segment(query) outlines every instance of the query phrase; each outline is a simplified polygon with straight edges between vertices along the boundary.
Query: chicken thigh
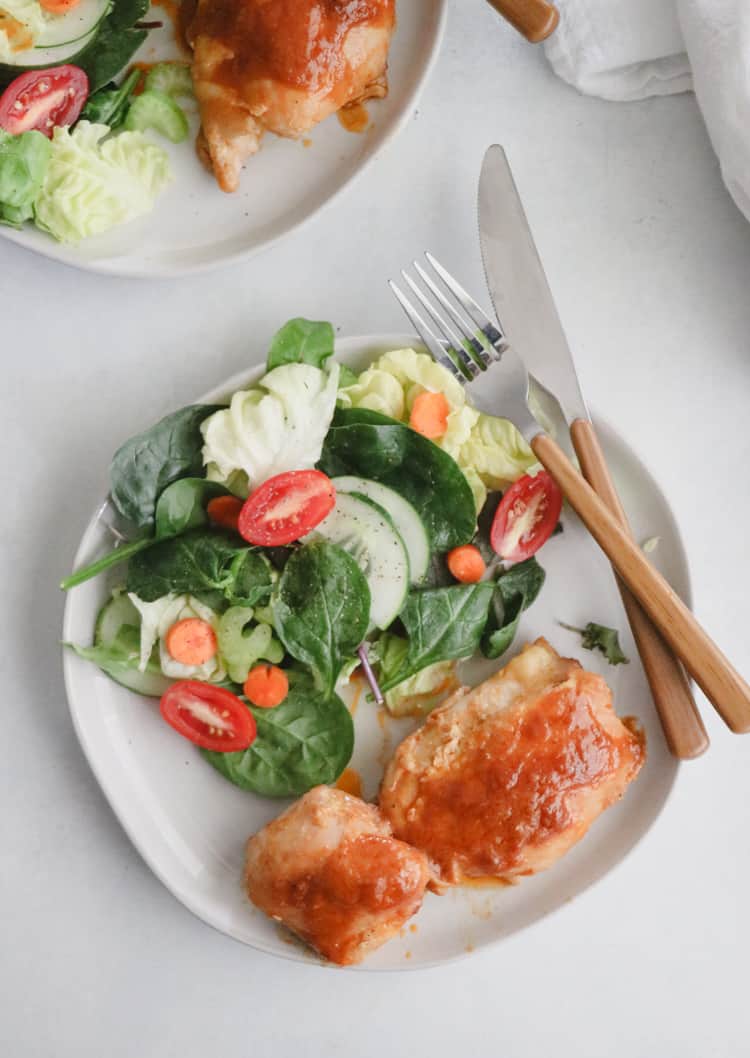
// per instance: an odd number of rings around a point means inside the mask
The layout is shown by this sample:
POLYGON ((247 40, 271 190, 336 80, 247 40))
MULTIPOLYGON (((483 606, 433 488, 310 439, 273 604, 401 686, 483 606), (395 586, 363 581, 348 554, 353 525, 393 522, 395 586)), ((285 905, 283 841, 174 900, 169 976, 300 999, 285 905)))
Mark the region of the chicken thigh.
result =
POLYGON ((610 689, 602 678, 581 668, 577 661, 562 658, 541 638, 477 688, 461 690, 431 714, 423 726, 401 743, 384 776, 380 797, 381 811, 392 824, 394 835, 424 851, 437 871, 438 884, 458 884, 473 879, 512 881, 549 867, 583 837, 593 821, 625 792, 646 758, 643 740, 613 712, 610 689))
POLYGON ((274 919, 282 922, 326 958, 341 965, 354 964, 394 935, 420 907, 430 874, 425 855, 392 837, 390 825, 383 819, 377 808, 337 789, 319 785, 247 841, 245 884, 249 899, 274 919))
POLYGON ((198 0, 197 10, 186 32, 194 51, 192 75, 203 124, 197 147, 211 166, 222 189, 229 192, 237 189, 242 162, 258 150, 265 130, 287 137, 299 137, 325 118, 350 103, 385 94, 388 49, 395 22, 395 0, 198 0))

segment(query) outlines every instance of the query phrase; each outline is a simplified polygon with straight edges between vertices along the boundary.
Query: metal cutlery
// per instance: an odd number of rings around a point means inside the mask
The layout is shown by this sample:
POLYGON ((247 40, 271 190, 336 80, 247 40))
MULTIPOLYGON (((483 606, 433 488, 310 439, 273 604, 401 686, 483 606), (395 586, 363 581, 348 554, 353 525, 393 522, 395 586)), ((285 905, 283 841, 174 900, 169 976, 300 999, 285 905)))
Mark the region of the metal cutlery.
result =
MULTIPOLYGON (((419 265, 414 266, 430 294, 426 294, 412 278, 403 273, 417 301, 429 316, 431 324, 395 283, 390 285, 430 354, 464 385, 475 407, 488 414, 504 416, 515 424, 626 584, 729 727, 737 733, 750 731, 750 688, 662 576, 650 564, 641 550, 554 440, 543 430, 528 407, 529 377, 523 361, 500 330, 461 285, 429 254, 425 255, 438 281, 419 265)), ((572 422, 571 433, 577 432, 578 421, 572 422)))
MULTIPOLYGON (((628 523, 588 413, 571 354, 504 150, 496 145, 489 148, 484 159, 479 187, 479 221, 481 249, 491 298, 506 337, 521 352, 529 372, 557 402, 560 420, 568 426, 573 423, 571 438, 584 476, 626 530, 628 523)), ((671 752, 681 760, 697 757, 708 748, 709 741, 683 668, 628 589, 618 581, 627 615, 671 752)))

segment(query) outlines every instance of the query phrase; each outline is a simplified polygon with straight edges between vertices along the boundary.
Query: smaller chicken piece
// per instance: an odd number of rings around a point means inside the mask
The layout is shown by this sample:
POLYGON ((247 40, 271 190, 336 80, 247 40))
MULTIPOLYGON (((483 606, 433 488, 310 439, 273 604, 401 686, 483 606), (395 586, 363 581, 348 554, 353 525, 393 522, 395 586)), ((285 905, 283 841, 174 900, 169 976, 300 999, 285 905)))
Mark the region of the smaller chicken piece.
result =
POLYGON ((384 776, 380 796, 381 811, 392 824, 394 835, 424 851, 437 871, 437 887, 481 879, 511 882, 549 867, 583 837, 592 823, 606 808, 620 798, 646 759, 643 740, 615 714, 610 690, 603 678, 582 668, 576 660, 562 658, 541 638, 480 686, 461 690, 431 714, 424 725, 401 743, 384 776))
POLYGON ((281 922, 326 958, 342 966, 357 963, 399 931, 403 924, 419 910, 431 874, 425 855, 392 837, 391 829, 376 807, 339 790, 320 785, 307 793, 290 808, 248 840, 244 882, 249 899, 274 919, 281 922))

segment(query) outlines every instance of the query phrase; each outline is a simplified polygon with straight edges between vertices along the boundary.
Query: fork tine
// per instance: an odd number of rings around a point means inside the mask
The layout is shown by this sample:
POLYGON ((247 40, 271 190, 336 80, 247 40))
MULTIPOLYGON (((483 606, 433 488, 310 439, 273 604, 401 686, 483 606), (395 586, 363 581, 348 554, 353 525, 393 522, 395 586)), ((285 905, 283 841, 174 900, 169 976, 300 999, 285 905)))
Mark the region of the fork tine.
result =
POLYGON ((430 264, 439 276, 447 288, 453 295, 476 325, 492 347, 496 359, 501 357, 507 343, 503 334, 492 322, 486 314, 468 293, 434 257, 431 253, 426 252, 425 256, 430 264))
POLYGON ((437 326, 443 333, 449 344, 449 356, 458 360, 460 366, 471 381, 480 373, 480 368, 469 354, 465 350, 462 339, 451 326, 440 314, 414 281, 406 272, 402 271, 402 276, 413 292, 432 318, 437 326))
POLYGON ((443 293, 434 281, 418 262, 414 260, 413 265, 422 280, 461 330, 464 336, 460 344, 468 343, 474 360, 482 370, 486 370, 492 363, 494 358, 486 346, 476 338, 475 330, 465 316, 460 313, 454 305, 443 293))
POLYGON ((466 383, 466 378, 448 354, 440 340, 394 281, 389 280, 389 285, 405 312, 407 316, 435 360, 444 367, 462 384, 466 383))

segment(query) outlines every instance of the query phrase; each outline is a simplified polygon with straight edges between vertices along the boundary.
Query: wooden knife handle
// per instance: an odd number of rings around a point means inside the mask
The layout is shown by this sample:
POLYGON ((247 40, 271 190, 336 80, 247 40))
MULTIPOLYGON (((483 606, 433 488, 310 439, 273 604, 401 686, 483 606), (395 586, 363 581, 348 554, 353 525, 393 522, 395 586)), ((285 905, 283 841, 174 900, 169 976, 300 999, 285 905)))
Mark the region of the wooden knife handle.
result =
MULTIPOLYGON (((677 759, 692 759, 707 751, 709 740, 684 670, 628 588, 617 578, 625 610, 670 750, 677 759)), ((588 420, 576 420, 571 427, 571 437, 584 476, 623 527, 628 529, 628 523, 593 425, 588 420)))
POLYGON ((551 35, 559 24, 559 12, 555 5, 545 0, 489 0, 490 4, 531 43, 538 43, 543 41, 551 35))
POLYGON ((732 731, 742 733, 750 732, 750 687, 700 625, 690 610, 662 577, 553 439, 541 432, 532 439, 531 446, 540 461, 552 475, 587 528, 672 649, 732 731))

